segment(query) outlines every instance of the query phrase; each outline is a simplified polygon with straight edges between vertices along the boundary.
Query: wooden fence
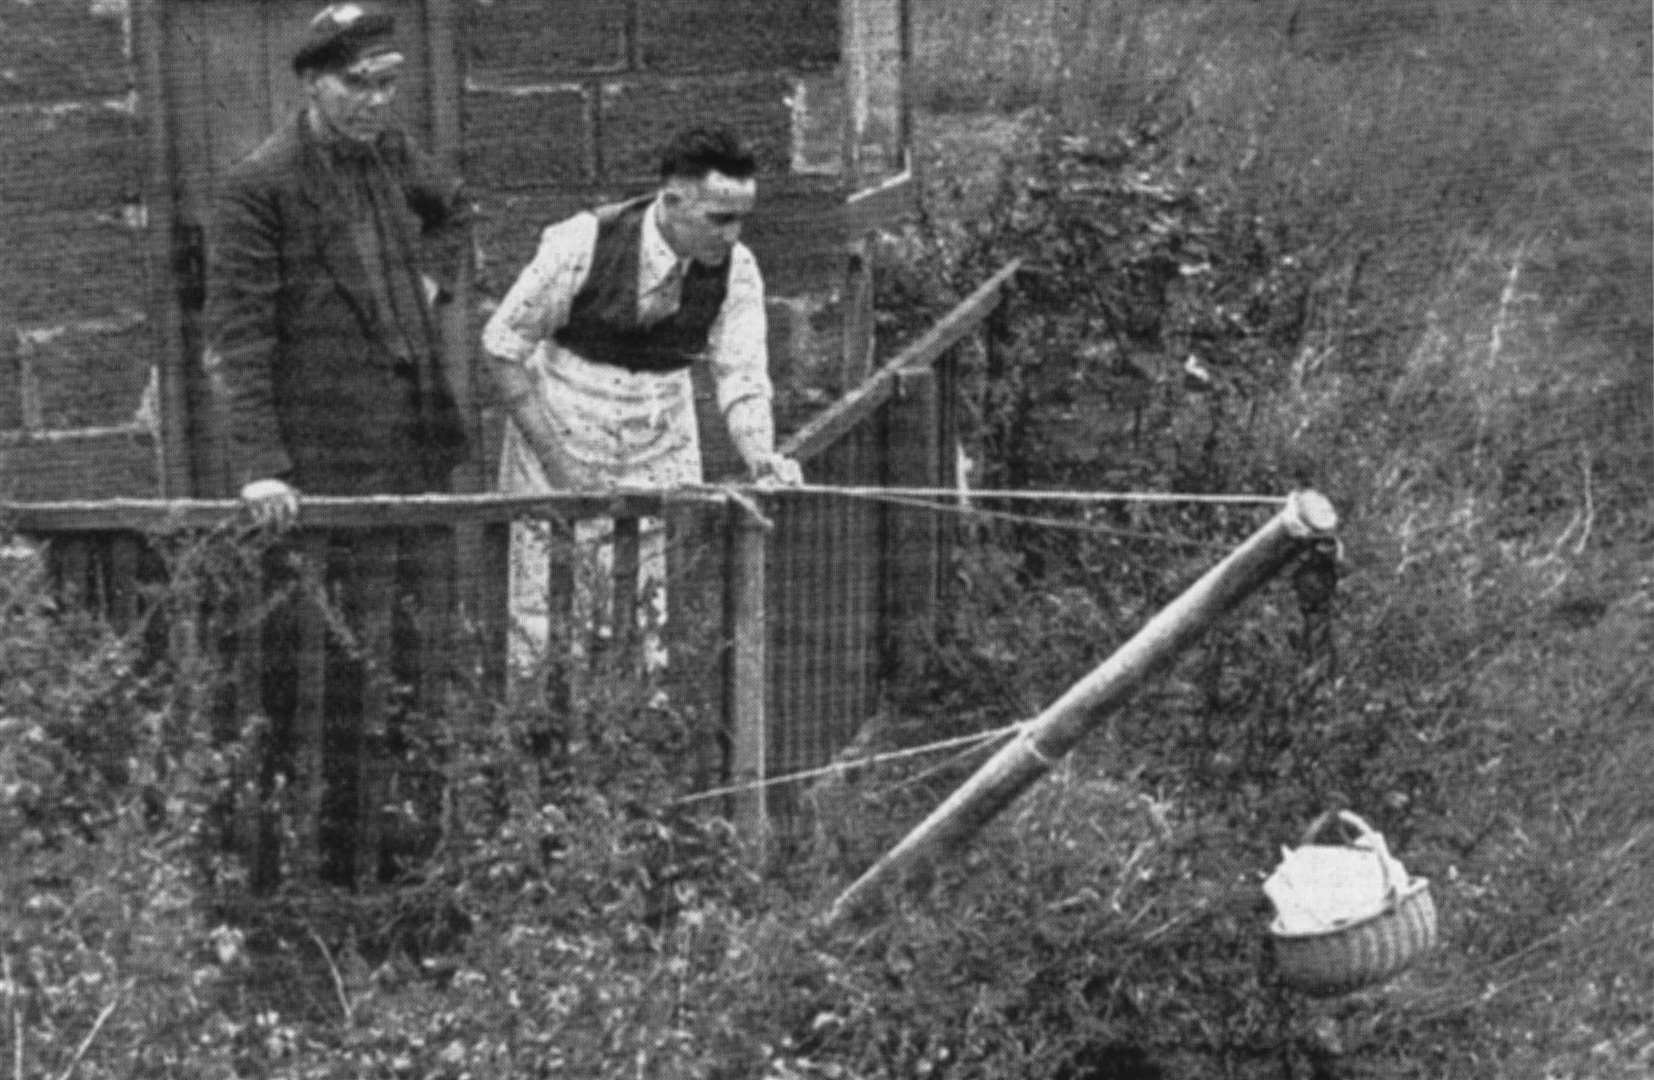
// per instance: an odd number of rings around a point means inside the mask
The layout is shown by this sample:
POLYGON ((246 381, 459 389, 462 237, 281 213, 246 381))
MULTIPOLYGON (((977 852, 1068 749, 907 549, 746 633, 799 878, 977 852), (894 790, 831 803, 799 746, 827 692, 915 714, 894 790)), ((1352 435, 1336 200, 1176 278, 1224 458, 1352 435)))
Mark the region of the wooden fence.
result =
MULTIPOLYGON (((399 820, 399 808, 429 799, 437 778, 407 751, 413 721, 457 724, 456 699, 507 697, 513 628, 508 593, 512 522, 539 520, 564 536, 585 519, 613 520, 613 627, 633 625, 640 521, 663 520, 671 542, 669 668, 714 718, 728 751, 701 780, 749 785, 730 806, 754 830, 791 819, 798 805, 790 787, 766 788, 761 780, 827 763, 853 739, 877 706, 881 686, 914 660, 935 627, 952 540, 946 512, 867 498, 842 490, 883 486, 953 489, 959 400, 957 349, 968 338, 996 338, 991 319, 1017 266, 1005 267, 909 347, 782 445, 804 463, 808 485, 800 490, 718 489, 590 494, 306 498, 300 526, 277 540, 248 531, 233 500, 0 504, 0 525, 45 542, 55 585, 125 628, 149 622, 151 640, 186 678, 201 677, 207 714, 237 726, 254 717, 268 732, 255 783, 264 796, 285 798, 296 841, 285 850, 274 814, 240 814, 233 837, 264 887, 286 873, 361 884, 392 875, 401 849, 420 843, 399 820), (196 601, 160 625, 152 617, 157 596, 187 587, 196 601)), ((573 570, 568 545, 551 546, 552 591, 567 591, 573 570)))

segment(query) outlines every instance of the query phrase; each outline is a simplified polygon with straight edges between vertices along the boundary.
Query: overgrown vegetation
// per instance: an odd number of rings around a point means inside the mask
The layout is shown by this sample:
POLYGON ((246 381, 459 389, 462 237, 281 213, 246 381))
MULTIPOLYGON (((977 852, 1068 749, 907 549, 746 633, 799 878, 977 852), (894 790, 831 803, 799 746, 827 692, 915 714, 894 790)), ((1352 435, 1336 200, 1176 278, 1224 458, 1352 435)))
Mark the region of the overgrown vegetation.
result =
MULTIPOLYGON (((1654 799, 1640 770, 1654 744, 1649 164, 1647 11, 1610 3, 1125 4, 1025 0, 995 5, 916 4, 929 218, 887 245, 883 302, 892 341, 1014 255, 1026 261, 1006 341, 968 368, 970 451, 983 484, 1206 493, 1323 490, 1343 516, 1335 595, 1323 565, 1266 591, 930 881, 855 927, 819 924, 828 901, 981 758, 857 769, 810 790, 810 829, 777 872, 761 876, 727 824, 673 804, 684 733, 631 704, 604 736, 547 749, 544 715, 480 700, 444 751, 450 806, 427 864, 383 898, 284 893, 249 920, 240 877, 217 861, 216 814, 238 792, 236 742, 205 722, 193 678, 142 664, 139 644, 52 603, 30 559, 4 559, 0 614, 0 1071, 9 1076, 1014 1078, 1243 1077, 1646 1077, 1654 1066, 1654 799), (1396 984, 1331 1003, 1305 1003, 1271 983, 1258 878, 1308 819, 1326 806, 1354 806, 1436 887, 1446 945, 1396 984), (997 164, 1007 131, 1020 151, 997 164)), ((978 523, 952 580, 952 619, 923 684, 898 689, 871 746, 994 728, 1037 711, 1259 521, 1252 508, 1122 506, 1050 523, 978 523)))

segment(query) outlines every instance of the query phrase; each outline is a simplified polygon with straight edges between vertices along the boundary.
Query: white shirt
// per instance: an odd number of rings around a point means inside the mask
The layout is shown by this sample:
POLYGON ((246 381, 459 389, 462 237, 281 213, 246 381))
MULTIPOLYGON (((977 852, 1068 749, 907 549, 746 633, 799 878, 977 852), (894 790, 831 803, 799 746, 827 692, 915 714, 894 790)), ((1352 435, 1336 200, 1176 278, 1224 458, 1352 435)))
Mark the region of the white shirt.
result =
MULTIPOLYGON (((567 323, 573 300, 589 275, 598 229, 597 216, 585 212, 546 228, 532 263, 524 269, 484 328, 483 346, 492 357, 526 365, 535 378, 540 406, 545 409, 569 458, 573 482, 580 486, 661 485, 699 482, 701 474, 690 372, 636 372, 588 360, 558 345, 553 335, 567 323)), ((746 398, 761 397, 767 410, 773 392, 767 369, 767 328, 761 275, 751 251, 738 242, 732 250, 726 298, 709 332, 707 356, 721 414, 746 398)), ((658 201, 647 208, 641 230, 638 290, 640 320, 650 321, 677 309, 677 289, 662 286, 679 261, 658 228, 658 201)), ((514 426, 509 424, 500 475, 502 491, 541 491, 549 489, 538 462, 514 426)))

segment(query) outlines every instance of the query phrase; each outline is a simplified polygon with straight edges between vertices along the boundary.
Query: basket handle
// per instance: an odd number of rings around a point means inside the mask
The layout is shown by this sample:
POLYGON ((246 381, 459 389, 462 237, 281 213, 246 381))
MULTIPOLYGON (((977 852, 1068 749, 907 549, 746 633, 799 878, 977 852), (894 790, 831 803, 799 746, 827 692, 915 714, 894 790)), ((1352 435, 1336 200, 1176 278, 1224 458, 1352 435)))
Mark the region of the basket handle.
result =
POLYGON ((1311 845, 1317 836, 1335 822, 1342 823, 1355 831, 1358 839, 1366 839, 1378 856, 1386 896, 1393 902, 1399 892, 1396 883, 1391 879, 1390 860, 1386 842, 1382 834, 1373 829, 1360 817, 1350 810, 1327 810, 1312 821, 1303 834, 1301 846, 1311 845))

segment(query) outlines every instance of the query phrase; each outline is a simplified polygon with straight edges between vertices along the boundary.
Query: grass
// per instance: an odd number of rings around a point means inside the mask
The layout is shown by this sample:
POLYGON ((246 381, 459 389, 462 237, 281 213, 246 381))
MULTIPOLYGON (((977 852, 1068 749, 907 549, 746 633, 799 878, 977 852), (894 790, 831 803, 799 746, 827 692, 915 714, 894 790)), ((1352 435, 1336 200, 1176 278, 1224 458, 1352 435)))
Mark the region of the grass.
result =
POLYGON ((1328 491, 1343 512, 1347 567, 1341 618, 1341 692, 1328 752, 1362 737, 1363 714, 1412 740, 1382 760, 1399 772, 1384 817, 1406 823, 1413 856, 1439 883, 1450 947, 1394 994, 1327 1011, 1316 1066, 1330 1076, 1636 1077, 1653 1068, 1654 905, 1648 898, 1654 800, 1632 766, 1650 747, 1649 619, 1654 459, 1650 339, 1650 110, 1647 12, 1633 5, 1419 3, 1155 6, 1027 1, 989 6, 918 4, 920 91, 932 209, 965 221, 983 204, 996 147, 1024 159, 1038 123, 1070 131, 1133 130, 1158 176, 1258 215, 1318 277, 1306 294, 1306 329, 1268 397, 1269 413, 1232 478, 1290 475, 1328 491))
MULTIPOLYGON (((550 799, 544 765, 521 754, 540 718, 503 711, 452 748, 456 831, 421 881, 379 905, 302 895, 239 927, 194 861, 236 770, 167 679, 94 627, 60 617, 35 580, 0 577, 0 670, 36 674, 0 682, 0 910, 0 1060, 46 1075, 231 1078, 552 1075, 840 1080, 1269 1077, 1632 1078, 1654 1070, 1654 802, 1643 769, 1654 742, 1648 154, 1646 11, 1615 3, 1119 3, 1037 0, 971 5, 915 0, 920 151, 937 246, 892 274, 925 303, 1019 243, 1060 302, 1022 295, 1005 378, 1036 391, 1086 375, 1111 316, 1086 304, 1154 298, 1128 343, 1154 382, 1150 425, 1084 467, 1244 491, 1314 484, 1340 508, 1344 551, 1336 614, 1315 645, 1287 588, 1268 591, 922 887, 891 898, 883 920, 833 931, 816 921, 826 903, 975 763, 860 769, 820 784, 806 801, 817 813, 786 874, 759 879, 725 827, 660 805, 645 743, 622 730, 560 763, 550 799), (1331 802, 1354 804, 1436 887, 1447 945, 1397 983, 1332 1003, 1292 1001, 1268 982, 1257 879, 1310 813, 1331 802), (1179 367, 1193 341, 1246 402, 1185 386, 1179 367), (1205 267, 1140 294, 1124 287, 1169 256, 1205 267), (1054 234, 1018 230, 1051 205, 1079 207, 1054 234), (1193 441, 1203 452, 1170 473, 1154 455, 1193 441)), ((895 695, 879 741, 996 727, 1043 705, 1209 561, 1211 549, 983 527, 953 574, 955 624, 926 683, 895 695)), ((1117 524, 1227 548, 1243 519, 1149 510, 1117 524)), ((1129 430, 1103 401, 1093 431, 1129 430)))

